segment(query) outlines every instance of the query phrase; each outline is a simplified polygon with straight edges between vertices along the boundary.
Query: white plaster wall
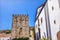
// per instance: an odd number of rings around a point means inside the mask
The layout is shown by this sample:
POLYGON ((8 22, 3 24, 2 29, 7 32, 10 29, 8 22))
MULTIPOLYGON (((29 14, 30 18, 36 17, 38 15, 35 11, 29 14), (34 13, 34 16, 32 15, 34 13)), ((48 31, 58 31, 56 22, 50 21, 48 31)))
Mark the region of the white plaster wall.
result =
POLYGON ((9 39, 10 40, 10 37, 3 37, 1 38, 0 39, 1 40, 8 40, 9 39))
POLYGON ((46 29, 46 26, 45 15, 44 9, 43 9, 39 16, 39 21, 40 25, 41 37, 41 39, 44 35, 44 32, 47 37, 46 29), (42 18, 42 24, 41 21, 41 16, 42 18))
POLYGON ((51 29, 52 40, 57 40, 57 32, 59 31, 60 23, 60 12, 59 7, 58 0, 50 0, 52 1, 48 0, 48 7, 49 11, 48 9, 49 13, 49 16, 51 29), (56 20, 56 24, 54 24, 54 20, 56 20), (54 10, 52 10, 52 5, 54 8, 54 10))
POLYGON ((35 33, 38 33, 38 20, 36 20, 35 25, 35 33))

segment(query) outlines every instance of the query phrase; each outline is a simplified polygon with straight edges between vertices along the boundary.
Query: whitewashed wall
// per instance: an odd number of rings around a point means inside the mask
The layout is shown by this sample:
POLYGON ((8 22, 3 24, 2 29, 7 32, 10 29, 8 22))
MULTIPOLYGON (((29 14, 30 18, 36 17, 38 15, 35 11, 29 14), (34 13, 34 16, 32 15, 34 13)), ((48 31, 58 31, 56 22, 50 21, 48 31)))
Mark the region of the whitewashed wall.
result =
MULTIPOLYGON (((52 40, 57 40, 57 33, 59 31, 59 28, 60 28, 60 8, 59 8, 59 3, 58 3, 58 0, 49 0, 47 2, 48 3, 48 14, 49 14, 49 20, 50 20, 51 36, 52 37, 52 40), (54 20, 55 20, 56 24, 54 23, 54 20)), ((47 33, 46 33, 46 21, 45 21, 45 12, 44 12, 44 7, 43 10, 41 12, 38 18, 39 19, 40 26, 38 26, 38 20, 36 20, 36 22, 35 22, 35 27, 37 27, 37 28, 35 28, 36 29, 36 34, 39 31, 37 29, 38 29, 38 27, 40 28, 40 31, 41 31, 41 38, 42 38, 42 36, 44 36, 44 31, 47 37, 47 33), (42 23, 41 23, 41 17, 42 17, 42 23)), ((47 11, 47 10, 46 10, 47 11)), ((38 13, 37 14, 38 14, 38 13)))
POLYGON ((38 33, 38 21, 36 19, 35 26, 35 33, 38 33))
POLYGON ((57 32, 59 31, 60 23, 60 12, 59 7, 58 0, 48 0, 48 5, 49 17, 50 22, 51 32, 52 40, 57 40, 57 32), (54 24, 54 19, 56 22, 56 24, 54 24), (53 10, 52 8, 53 6, 53 10))
POLYGON ((9 37, 1 37, 0 40, 11 40, 11 38, 9 37))
MULTIPOLYGON (((46 34, 46 38, 47 38, 46 27, 45 16, 45 14, 44 9, 43 9, 35 23, 35 27, 36 31, 35 29, 36 33, 38 32, 38 28, 40 28, 40 33, 41 31, 40 35, 41 33, 41 39, 43 36, 44 38, 46 34), (40 26, 38 26, 38 19, 39 21, 40 26), (42 24, 41 21, 41 17, 42 19, 42 24), (44 34, 45 32, 45 35, 44 34)), ((37 14, 38 14, 41 9, 39 7, 37 14)))
POLYGON ((39 16, 39 18, 40 27, 41 35, 41 39, 44 35, 44 38, 46 34, 46 38, 47 37, 46 28, 45 16, 44 7, 39 16), (41 17, 42 19, 42 24, 41 21, 41 17), (44 34, 45 32, 45 35, 44 34))

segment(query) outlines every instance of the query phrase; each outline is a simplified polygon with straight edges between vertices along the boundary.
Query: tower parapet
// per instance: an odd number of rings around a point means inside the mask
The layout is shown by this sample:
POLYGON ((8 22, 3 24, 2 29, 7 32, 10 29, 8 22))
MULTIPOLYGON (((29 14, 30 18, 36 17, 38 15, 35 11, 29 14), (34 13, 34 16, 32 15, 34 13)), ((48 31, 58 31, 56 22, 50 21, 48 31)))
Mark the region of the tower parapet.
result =
POLYGON ((28 14, 14 14, 12 15, 13 17, 18 16, 28 16, 28 14))
POLYGON ((13 14, 12 18, 13 16, 12 21, 12 39, 17 38, 21 38, 24 37, 22 38, 27 37, 29 38, 29 28, 28 19, 28 15, 24 14, 13 14))

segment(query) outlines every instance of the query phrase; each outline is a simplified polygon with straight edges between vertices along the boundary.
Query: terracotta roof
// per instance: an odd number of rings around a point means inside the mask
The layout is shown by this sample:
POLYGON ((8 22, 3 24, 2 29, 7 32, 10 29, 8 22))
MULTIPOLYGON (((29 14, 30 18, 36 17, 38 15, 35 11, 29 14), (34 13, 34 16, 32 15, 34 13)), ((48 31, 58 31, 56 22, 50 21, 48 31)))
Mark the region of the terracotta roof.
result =
POLYGON ((0 30, 0 33, 5 33, 7 31, 12 31, 10 30, 0 30))
POLYGON ((10 37, 12 35, 10 34, 0 33, 0 38, 3 37, 10 37))

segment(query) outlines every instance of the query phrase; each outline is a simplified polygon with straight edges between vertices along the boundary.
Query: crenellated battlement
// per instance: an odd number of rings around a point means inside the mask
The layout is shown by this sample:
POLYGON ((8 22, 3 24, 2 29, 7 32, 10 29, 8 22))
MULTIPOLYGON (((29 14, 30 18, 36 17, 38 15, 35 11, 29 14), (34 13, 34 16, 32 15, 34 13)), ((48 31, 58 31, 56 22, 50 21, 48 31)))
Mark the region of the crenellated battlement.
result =
POLYGON ((28 14, 14 14, 12 15, 13 17, 18 16, 28 16, 28 14))

